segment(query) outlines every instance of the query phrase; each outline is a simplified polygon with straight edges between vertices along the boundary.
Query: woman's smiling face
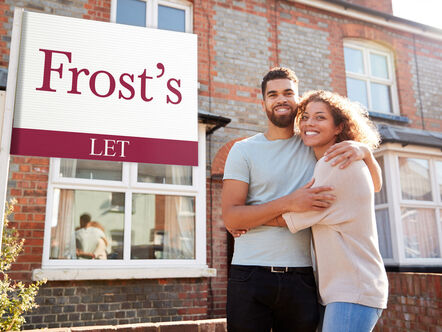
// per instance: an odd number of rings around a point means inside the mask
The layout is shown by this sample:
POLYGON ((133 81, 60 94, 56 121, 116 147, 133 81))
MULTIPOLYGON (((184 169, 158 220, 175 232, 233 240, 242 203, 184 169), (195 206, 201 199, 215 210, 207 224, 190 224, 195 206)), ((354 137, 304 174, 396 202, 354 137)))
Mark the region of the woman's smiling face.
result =
POLYGON ((299 127, 302 139, 305 145, 315 148, 321 148, 321 150, 325 149, 324 152, 332 145, 336 142, 336 136, 342 131, 341 126, 336 126, 330 109, 326 103, 319 101, 314 101, 307 104, 304 113, 300 116, 299 127))

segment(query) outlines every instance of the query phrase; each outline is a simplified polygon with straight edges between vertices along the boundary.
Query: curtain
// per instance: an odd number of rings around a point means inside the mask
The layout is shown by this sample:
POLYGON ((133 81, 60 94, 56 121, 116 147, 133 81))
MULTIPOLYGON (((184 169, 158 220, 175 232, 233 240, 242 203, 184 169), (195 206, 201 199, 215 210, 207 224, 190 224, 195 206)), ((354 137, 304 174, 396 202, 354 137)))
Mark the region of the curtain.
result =
POLYGON ((391 231, 388 212, 388 208, 384 209, 376 210, 376 219, 379 247, 380 252, 383 258, 393 258, 392 244, 391 231))
MULTIPOLYGON (((195 256, 194 252, 195 244, 195 224, 194 201, 194 197, 176 196, 167 195, 165 199, 165 223, 164 246, 163 254, 165 259, 193 259, 195 256)), ((173 166, 168 168, 167 172, 171 172, 172 179, 174 184, 187 184, 192 174, 192 167, 177 167, 173 166)))
POLYGON ((59 193, 59 200, 57 222, 52 228, 51 237, 52 237, 51 244, 51 259, 76 259, 75 230, 73 209, 74 211, 75 197, 75 191, 62 189, 59 193))
POLYGON ((60 159, 60 175, 61 173, 63 177, 75 178, 76 176, 77 160, 75 159, 60 159))
POLYGON ((437 258, 441 257, 439 245, 437 226, 434 209, 414 208, 401 208, 401 218, 403 226, 405 256, 408 258, 437 258))
POLYGON ((399 157, 400 177, 402 198, 408 200, 419 200, 432 201, 431 183, 430 180, 428 160, 412 158, 399 157))

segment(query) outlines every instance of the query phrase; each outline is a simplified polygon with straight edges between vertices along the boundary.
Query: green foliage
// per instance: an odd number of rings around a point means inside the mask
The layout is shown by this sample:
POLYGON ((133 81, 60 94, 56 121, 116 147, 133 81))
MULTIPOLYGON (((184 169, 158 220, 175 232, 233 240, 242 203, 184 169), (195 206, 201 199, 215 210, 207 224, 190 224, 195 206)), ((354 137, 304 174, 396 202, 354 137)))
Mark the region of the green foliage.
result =
POLYGON ((28 311, 34 308, 38 307, 35 300, 39 287, 47 281, 38 281, 27 285, 21 282, 16 282, 11 280, 6 272, 10 269, 12 264, 17 258, 23 249, 24 239, 19 240, 19 235, 17 230, 9 227, 9 222, 7 218, 13 211, 13 206, 16 201, 12 201, 6 205, 3 228, 0 259, 0 331, 19 330, 25 322, 23 315, 28 311))

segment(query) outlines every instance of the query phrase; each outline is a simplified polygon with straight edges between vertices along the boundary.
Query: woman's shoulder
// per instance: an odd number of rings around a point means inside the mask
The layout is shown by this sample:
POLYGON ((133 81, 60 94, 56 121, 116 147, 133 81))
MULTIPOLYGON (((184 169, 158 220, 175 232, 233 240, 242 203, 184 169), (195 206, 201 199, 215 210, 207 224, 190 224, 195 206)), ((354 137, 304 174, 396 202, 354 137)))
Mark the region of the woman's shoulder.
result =
POLYGON ((364 161, 362 160, 353 161, 350 165, 345 168, 340 168, 340 164, 332 166, 334 159, 326 161, 324 156, 317 162, 315 169, 315 173, 338 176, 349 176, 353 173, 355 174, 359 174, 367 167, 364 161))

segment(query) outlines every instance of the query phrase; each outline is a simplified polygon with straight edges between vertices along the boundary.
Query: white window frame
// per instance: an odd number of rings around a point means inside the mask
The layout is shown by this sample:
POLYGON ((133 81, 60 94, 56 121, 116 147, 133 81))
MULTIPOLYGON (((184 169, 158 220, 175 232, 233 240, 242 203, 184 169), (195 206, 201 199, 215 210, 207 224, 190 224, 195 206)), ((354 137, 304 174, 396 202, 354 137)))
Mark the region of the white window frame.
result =
POLYGON ((199 124, 198 129, 198 166, 193 167, 193 184, 185 186, 169 184, 137 183, 137 163, 123 163, 122 181, 93 180, 59 177, 57 173, 59 171, 60 159, 51 157, 48 183, 42 269, 34 270, 34 279, 64 280, 107 279, 156 278, 179 277, 193 277, 212 276, 216 275, 216 270, 208 268, 206 260, 206 208, 205 129, 205 125, 199 124), (54 203, 54 189, 65 189, 125 192, 124 243, 123 260, 93 260, 49 259, 51 235, 51 220, 59 205, 54 203), (130 246, 132 197, 133 193, 191 196, 195 198, 195 259, 130 259, 130 246))
MULTIPOLYGON (((193 27, 193 6, 191 2, 180 0, 138 0, 146 2, 146 27, 153 28, 158 28, 158 6, 161 5, 183 10, 185 11, 185 33, 192 33, 193 27)), ((117 15, 117 0, 111 0, 111 22, 115 23, 117 15)))
POLYGON ((409 258, 405 257, 403 236, 403 230, 401 216, 401 207, 431 208, 435 210, 436 223, 439 237, 439 246, 442 254, 442 203, 441 194, 436 179, 437 175, 436 170, 436 161, 442 161, 442 153, 440 149, 427 147, 409 145, 405 147, 397 143, 388 143, 382 145, 375 153, 376 158, 384 157, 384 163, 385 181, 384 186, 387 191, 387 198, 388 204, 380 204, 375 206, 376 210, 388 207, 389 219, 391 231, 393 254, 393 259, 384 259, 385 265, 414 266, 442 266, 442 258, 409 258), (433 201, 425 201, 403 200, 401 194, 399 164, 399 157, 424 159, 429 161, 429 168, 433 198, 433 201))
POLYGON ((371 109, 371 87, 370 82, 388 85, 390 89, 391 103, 391 113, 385 113, 386 114, 392 114, 399 115, 400 113, 398 96, 396 79, 394 61, 394 54, 386 48, 376 43, 370 41, 350 39, 346 39, 344 42, 344 47, 360 50, 363 54, 364 68, 365 74, 350 72, 346 70, 346 77, 365 81, 367 91, 368 107, 368 111, 371 111, 379 113, 383 113, 379 110, 371 109), (371 75, 371 70, 370 53, 386 56, 387 60, 388 71, 389 79, 384 79, 377 77, 371 75))

